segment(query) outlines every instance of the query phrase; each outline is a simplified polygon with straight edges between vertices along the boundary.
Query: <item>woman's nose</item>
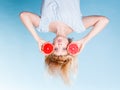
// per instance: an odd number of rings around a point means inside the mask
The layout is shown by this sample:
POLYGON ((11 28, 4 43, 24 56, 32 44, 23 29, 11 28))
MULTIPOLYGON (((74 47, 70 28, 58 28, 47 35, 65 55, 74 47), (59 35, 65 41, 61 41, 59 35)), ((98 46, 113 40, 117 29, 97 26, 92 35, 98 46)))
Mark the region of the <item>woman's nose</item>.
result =
POLYGON ((62 44, 58 44, 59 47, 63 45, 62 44))

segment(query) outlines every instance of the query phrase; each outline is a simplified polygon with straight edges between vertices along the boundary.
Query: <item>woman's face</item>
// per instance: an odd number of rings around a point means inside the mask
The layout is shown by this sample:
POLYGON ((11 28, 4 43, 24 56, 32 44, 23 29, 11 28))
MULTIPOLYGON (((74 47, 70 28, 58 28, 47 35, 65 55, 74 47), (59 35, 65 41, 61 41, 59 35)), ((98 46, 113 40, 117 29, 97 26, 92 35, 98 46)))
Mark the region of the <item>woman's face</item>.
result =
POLYGON ((54 40, 54 44, 53 42, 54 46, 54 54, 57 55, 66 55, 67 53, 67 47, 68 43, 69 43, 67 38, 62 36, 57 36, 54 40))

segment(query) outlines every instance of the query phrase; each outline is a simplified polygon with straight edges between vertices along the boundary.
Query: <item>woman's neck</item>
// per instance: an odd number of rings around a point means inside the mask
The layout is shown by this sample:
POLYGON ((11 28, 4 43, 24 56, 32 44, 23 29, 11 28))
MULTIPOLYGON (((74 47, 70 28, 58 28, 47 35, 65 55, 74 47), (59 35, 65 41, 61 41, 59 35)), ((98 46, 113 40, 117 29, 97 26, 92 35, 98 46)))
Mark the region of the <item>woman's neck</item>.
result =
POLYGON ((67 35, 66 30, 62 29, 57 29, 56 32, 56 36, 62 36, 66 37, 68 34, 67 35))
POLYGON ((65 24, 61 22, 55 21, 57 22, 52 22, 50 25, 50 31, 54 33, 58 36, 64 36, 65 37, 72 32, 72 29, 68 26, 65 24))
POLYGON ((60 35, 65 37, 73 31, 66 25, 62 23, 58 25, 57 24, 56 35, 60 35))

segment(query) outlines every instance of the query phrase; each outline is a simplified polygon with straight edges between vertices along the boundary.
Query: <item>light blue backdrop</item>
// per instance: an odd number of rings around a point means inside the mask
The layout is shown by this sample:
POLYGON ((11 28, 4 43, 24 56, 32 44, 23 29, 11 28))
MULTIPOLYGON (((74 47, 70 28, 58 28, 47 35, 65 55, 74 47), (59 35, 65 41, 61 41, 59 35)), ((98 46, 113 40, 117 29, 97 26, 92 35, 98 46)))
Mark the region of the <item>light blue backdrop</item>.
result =
MULTIPOLYGON (((21 22, 19 18, 19 13, 23 11, 27 11, 35 13, 39 15, 40 15, 40 12, 41 0, 0 0, 0 90, 120 90, 120 35, 120 26, 119 22, 120 20, 119 5, 120 1, 118 0, 81 0, 81 10, 84 16, 85 15, 102 15, 107 16, 110 20, 110 22, 108 26, 98 35, 89 42, 86 46, 84 50, 79 56, 79 72, 77 78, 73 80, 73 84, 71 87, 65 86, 59 78, 57 79, 55 78, 51 79, 47 76, 46 75, 44 71, 45 70, 44 65, 44 59, 43 55, 39 52, 37 44, 33 38, 21 22)), ((52 39, 55 35, 51 33, 39 33, 39 35, 49 41, 52 41, 52 39), (47 37, 49 37, 50 35, 51 39, 47 37)), ((74 39, 78 39, 90 31, 91 30, 87 30, 86 32, 80 34, 74 33, 70 35, 69 36, 69 37, 73 37, 74 39)))

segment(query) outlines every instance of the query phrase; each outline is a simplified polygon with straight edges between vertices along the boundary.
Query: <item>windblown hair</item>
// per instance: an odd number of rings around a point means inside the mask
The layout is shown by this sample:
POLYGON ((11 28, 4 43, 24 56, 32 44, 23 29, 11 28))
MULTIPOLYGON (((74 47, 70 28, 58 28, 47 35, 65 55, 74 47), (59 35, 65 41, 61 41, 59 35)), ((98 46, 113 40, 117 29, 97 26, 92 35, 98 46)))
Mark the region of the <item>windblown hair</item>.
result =
POLYGON ((65 56, 61 55, 63 56, 58 56, 54 54, 52 54, 45 57, 45 63, 49 74, 52 75, 60 75, 66 84, 69 84, 71 82, 70 79, 70 75, 71 71, 74 73, 78 72, 77 71, 77 65, 75 57, 68 54, 69 55, 63 55, 65 56))
MULTIPOLYGON (((66 84, 70 84, 71 82, 70 78, 71 70, 74 75, 75 73, 76 75, 78 66, 77 63, 78 65, 77 61, 76 56, 68 55, 70 54, 64 55, 59 55, 59 56, 52 53, 52 54, 45 56, 45 64, 47 68, 49 74, 54 76, 59 75, 60 75, 63 80, 66 84)), ((71 38, 68 38, 68 43, 69 41, 68 45, 69 44, 73 41, 72 40, 71 38)))

